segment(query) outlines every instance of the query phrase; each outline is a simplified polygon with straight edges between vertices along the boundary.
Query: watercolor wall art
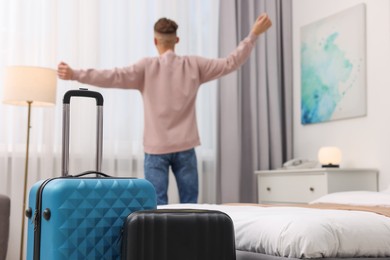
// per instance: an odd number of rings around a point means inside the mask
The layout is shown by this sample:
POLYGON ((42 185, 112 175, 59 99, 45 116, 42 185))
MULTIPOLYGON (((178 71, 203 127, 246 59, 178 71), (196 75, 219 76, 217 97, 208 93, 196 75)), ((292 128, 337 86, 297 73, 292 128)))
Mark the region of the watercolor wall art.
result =
POLYGON ((366 8, 365 4, 360 4, 353 7, 307 25, 301 27, 301 119, 301 124, 310 124, 342 119, 362 116, 366 115, 366 8))

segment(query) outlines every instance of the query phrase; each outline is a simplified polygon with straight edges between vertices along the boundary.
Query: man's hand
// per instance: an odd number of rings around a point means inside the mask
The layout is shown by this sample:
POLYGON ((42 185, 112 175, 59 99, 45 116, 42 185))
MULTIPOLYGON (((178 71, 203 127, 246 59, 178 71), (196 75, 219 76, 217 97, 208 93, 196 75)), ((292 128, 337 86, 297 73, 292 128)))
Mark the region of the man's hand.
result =
POLYGON ((265 14, 261 14, 257 19, 252 28, 252 33, 256 35, 257 36, 269 29, 271 27, 272 23, 268 15, 264 13, 265 14))
POLYGON ((58 77, 63 80, 71 80, 73 76, 73 71, 69 65, 63 62, 61 62, 58 66, 57 73, 58 77))

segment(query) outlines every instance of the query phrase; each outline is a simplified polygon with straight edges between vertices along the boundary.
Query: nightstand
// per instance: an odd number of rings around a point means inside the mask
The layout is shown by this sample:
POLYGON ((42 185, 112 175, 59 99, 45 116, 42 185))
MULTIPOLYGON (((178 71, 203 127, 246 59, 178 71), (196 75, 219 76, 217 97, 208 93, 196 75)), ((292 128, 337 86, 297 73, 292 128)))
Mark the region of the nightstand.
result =
POLYGON ((356 191, 360 190, 371 191, 378 191, 378 170, 374 169, 355 169, 333 168, 315 168, 311 169, 278 170, 260 171, 256 171, 258 192, 258 203, 307 203, 329 193, 345 191, 356 191))

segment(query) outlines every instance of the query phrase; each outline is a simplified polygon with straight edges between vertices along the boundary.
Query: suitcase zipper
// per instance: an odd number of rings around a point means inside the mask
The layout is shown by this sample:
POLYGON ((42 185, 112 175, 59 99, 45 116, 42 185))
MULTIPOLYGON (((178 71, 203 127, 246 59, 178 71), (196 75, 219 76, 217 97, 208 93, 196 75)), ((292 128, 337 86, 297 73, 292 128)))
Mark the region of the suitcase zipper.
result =
POLYGON ((53 178, 45 180, 40 186, 38 189, 36 196, 36 202, 35 211, 33 219, 34 227, 34 240, 33 259, 36 260, 40 260, 40 255, 41 235, 41 217, 42 199, 42 195, 44 187, 52 180, 60 178, 61 177, 56 177, 58 178, 53 178))

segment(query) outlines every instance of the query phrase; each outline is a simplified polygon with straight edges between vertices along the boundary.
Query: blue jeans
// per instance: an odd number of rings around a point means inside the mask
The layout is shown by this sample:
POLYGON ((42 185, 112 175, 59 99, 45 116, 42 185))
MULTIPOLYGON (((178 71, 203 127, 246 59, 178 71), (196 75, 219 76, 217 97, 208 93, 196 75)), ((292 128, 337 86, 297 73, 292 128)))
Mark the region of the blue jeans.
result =
POLYGON ((197 160, 194 147, 190 150, 166 154, 149 154, 145 153, 144 170, 145 174, 145 178, 153 184, 155 188, 157 197, 157 205, 163 205, 168 203, 168 198, 167 194, 169 179, 169 168, 170 166, 176 179, 180 199, 180 203, 197 203, 198 193, 198 181, 197 160))

